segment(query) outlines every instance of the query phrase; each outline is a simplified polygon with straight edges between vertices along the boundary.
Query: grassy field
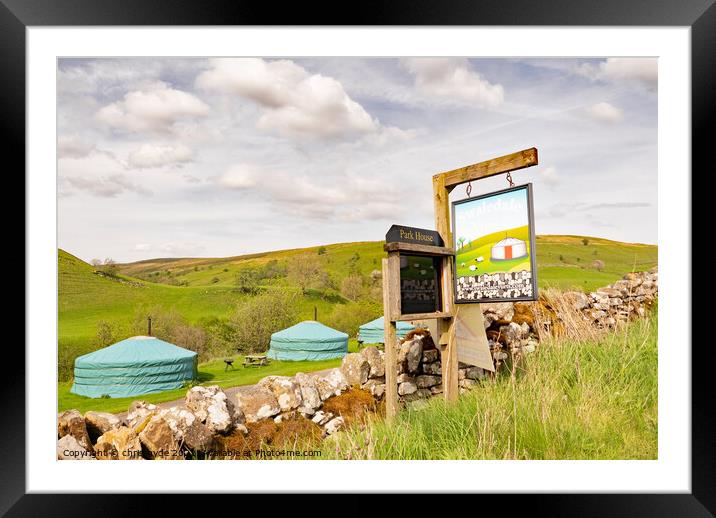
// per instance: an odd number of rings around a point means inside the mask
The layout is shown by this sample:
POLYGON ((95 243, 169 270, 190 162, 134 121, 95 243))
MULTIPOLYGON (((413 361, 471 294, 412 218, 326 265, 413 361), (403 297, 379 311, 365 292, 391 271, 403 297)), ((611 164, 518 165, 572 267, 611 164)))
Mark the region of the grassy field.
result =
MULTIPOLYGON (((280 375, 291 376, 299 372, 308 372, 332 368, 340 366, 341 359, 336 359, 320 361, 304 361, 290 362, 273 360, 267 366, 242 368, 243 356, 235 355, 226 358, 233 358, 235 368, 227 370, 223 359, 207 362, 199 365, 197 384, 202 385, 218 385, 223 388, 254 384, 264 377, 271 375, 280 375)), ((58 412, 69 409, 77 409, 83 413, 90 410, 116 413, 126 411, 131 402, 139 399, 153 403, 159 403, 183 398, 189 388, 182 388, 164 392, 124 398, 108 399, 99 398, 93 399, 69 393, 73 382, 59 382, 58 387, 58 412)), ((360 350, 356 339, 349 340, 349 352, 356 352, 360 350)))
POLYGON ((607 334, 593 341, 577 343, 565 340, 546 342, 517 369, 514 379, 507 372, 463 395, 456 404, 448 405, 440 398, 432 398, 424 409, 400 412, 392 426, 377 418, 363 428, 353 427, 336 442, 323 443, 323 458, 365 459, 657 459, 657 323, 655 311, 652 317, 633 322, 626 330, 607 334))

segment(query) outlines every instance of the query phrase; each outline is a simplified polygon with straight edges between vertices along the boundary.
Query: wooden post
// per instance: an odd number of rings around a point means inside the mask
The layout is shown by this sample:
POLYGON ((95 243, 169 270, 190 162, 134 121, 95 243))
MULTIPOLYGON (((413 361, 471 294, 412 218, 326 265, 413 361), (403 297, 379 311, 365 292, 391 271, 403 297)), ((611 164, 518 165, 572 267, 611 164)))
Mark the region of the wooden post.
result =
MULTIPOLYGON (((441 355, 441 369, 444 397, 446 401, 456 401, 459 395, 458 380, 458 370, 457 351, 452 330, 455 317, 437 319, 437 335, 434 342, 438 345, 441 355)), ((446 246, 452 246, 452 235, 450 229, 450 216, 449 193, 445 186, 445 176, 436 174, 433 178, 434 207, 435 217, 435 228, 440 234, 446 246)), ((441 278, 443 307, 447 311, 454 306, 454 289, 452 276, 453 264, 452 258, 443 261, 443 278, 441 278)))
POLYGON ((384 329, 385 369, 386 387, 385 391, 386 411, 386 420, 391 421, 397 413, 398 408, 397 377, 397 337, 396 320, 400 312, 400 272, 399 253, 390 252, 388 257, 382 259, 383 285, 384 329))

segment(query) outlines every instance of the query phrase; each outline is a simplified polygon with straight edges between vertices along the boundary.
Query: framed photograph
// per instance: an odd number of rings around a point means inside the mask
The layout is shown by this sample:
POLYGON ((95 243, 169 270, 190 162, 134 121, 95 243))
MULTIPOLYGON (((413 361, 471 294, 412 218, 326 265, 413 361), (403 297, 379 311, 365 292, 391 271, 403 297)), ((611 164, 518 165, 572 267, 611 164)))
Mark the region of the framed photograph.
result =
POLYGON ((455 300, 457 304, 471 303, 528 301, 537 299, 537 276, 535 239, 533 215, 532 183, 518 186, 454 202, 452 206, 452 215, 455 255, 455 300))

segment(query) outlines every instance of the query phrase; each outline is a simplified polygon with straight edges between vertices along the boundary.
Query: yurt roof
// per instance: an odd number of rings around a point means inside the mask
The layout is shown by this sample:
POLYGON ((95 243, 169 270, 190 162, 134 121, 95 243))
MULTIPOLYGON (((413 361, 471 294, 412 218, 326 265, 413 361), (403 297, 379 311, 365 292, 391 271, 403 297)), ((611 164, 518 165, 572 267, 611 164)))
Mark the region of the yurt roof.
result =
MULTIPOLYGON (((384 317, 383 316, 364 324, 359 327, 360 330, 377 330, 384 331, 384 317)), ((396 326, 397 330, 403 330, 408 331, 412 330, 417 327, 407 322, 397 321, 396 326)))
POLYGON ((348 336, 347 334, 329 327, 316 321, 304 321, 283 330, 276 332, 271 335, 271 341, 288 342, 303 342, 308 341, 316 343, 327 342, 332 342, 340 339, 347 340, 348 336))
POLYGON ((150 365, 186 359, 197 355, 197 353, 151 336, 135 336, 121 341, 109 346, 79 357, 75 361, 75 366, 83 368, 102 367, 109 365, 118 367, 150 365))
POLYGON ((494 246, 507 246, 519 244, 523 244, 525 242, 524 241, 516 238, 510 237, 506 237, 495 244, 494 246))

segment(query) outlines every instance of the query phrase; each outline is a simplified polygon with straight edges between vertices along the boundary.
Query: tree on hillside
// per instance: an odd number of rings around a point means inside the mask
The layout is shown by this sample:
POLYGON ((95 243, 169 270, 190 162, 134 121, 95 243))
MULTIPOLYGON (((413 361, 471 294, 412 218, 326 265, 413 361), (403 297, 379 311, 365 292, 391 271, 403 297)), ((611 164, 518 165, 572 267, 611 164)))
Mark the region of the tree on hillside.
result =
POLYGON ((103 261, 96 259, 92 259, 91 263, 95 270, 96 271, 108 276, 117 276, 119 268, 117 264, 112 258, 107 258, 103 261))
POLYGON ((588 246, 590 241, 589 240, 588 238, 584 238, 582 239, 582 243, 584 246, 588 246))
POLYGON ((599 260, 596 260, 592 262, 591 267, 601 272, 604 268, 605 264, 603 261, 599 260))
POLYGON ((318 256, 319 255, 323 255, 326 254, 327 250, 325 246, 320 246, 317 251, 318 256))
POLYGON ((341 294, 346 298, 352 301, 356 301, 360 296, 362 291, 363 285, 363 280, 361 276, 353 274, 348 276, 344 278, 341 284, 341 294))
POLYGON ((457 240, 459 247, 459 248, 463 248, 466 241, 466 239, 465 237, 461 237, 457 239, 457 240))
POLYGON ((305 294, 308 288, 317 286, 324 276, 321 263, 317 256, 305 254, 296 257, 289 261, 288 268, 288 277, 301 288, 302 294, 305 294))

